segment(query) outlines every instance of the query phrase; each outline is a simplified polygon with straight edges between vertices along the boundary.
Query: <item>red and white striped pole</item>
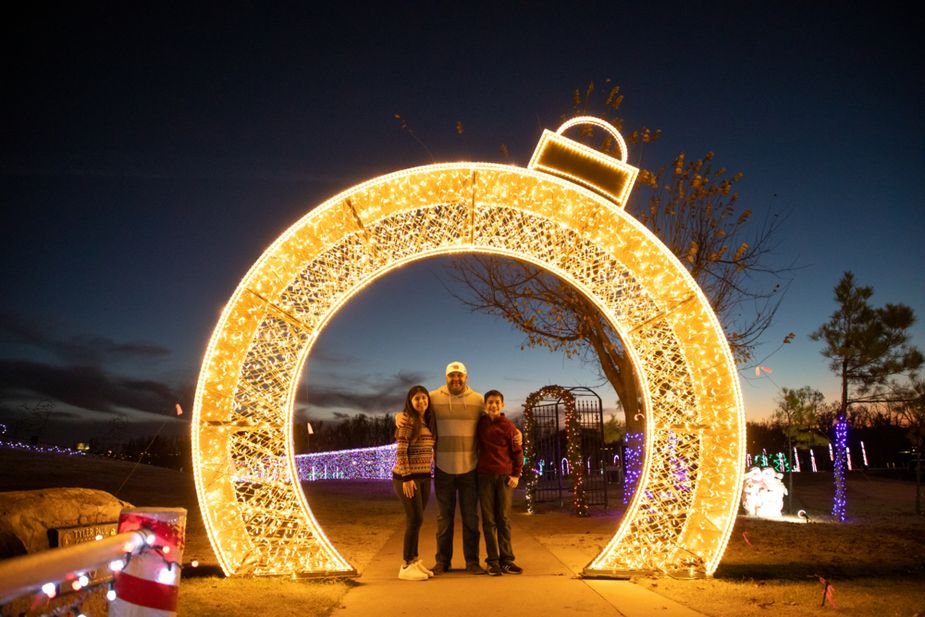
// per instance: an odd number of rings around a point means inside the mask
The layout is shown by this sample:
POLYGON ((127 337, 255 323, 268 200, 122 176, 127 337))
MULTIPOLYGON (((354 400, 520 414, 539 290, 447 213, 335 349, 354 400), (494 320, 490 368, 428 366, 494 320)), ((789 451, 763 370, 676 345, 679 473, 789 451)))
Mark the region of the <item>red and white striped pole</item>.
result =
POLYGON ((114 588, 116 596, 110 603, 109 612, 110 617, 175 617, 177 609, 178 589, 185 536, 186 510, 182 508, 144 508, 122 510, 119 521, 119 533, 139 531, 145 534, 147 547, 138 555, 134 556, 122 570, 114 574, 114 588))

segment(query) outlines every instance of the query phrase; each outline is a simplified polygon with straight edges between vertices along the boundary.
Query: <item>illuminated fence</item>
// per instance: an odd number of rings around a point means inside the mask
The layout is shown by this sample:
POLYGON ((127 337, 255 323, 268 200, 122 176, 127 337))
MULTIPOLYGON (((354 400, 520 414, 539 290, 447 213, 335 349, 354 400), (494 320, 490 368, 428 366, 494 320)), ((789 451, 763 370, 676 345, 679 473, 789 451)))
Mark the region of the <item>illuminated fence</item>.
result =
POLYGON ((391 479, 396 457, 396 443, 384 446, 295 455, 295 462, 298 476, 301 481, 311 481, 335 479, 358 480, 384 480, 391 479))

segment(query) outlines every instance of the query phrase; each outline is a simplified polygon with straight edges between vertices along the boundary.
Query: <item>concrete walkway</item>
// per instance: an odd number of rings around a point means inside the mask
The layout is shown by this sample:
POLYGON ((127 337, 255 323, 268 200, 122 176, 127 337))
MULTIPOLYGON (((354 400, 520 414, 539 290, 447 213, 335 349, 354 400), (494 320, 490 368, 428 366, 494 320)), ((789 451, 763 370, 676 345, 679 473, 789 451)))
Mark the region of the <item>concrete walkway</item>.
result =
MULTIPOLYGON (((486 617, 496 615, 586 615, 634 617, 657 615, 669 617, 704 617, 700 614, 628 581, 580 579, 578 574, 589 558, 581 551, 564 549, 552 553, 514 519, 512 534, 517 563, 524 568, 524 574, 495 577, 465 574, 459 518, 457 514, 453 570, 423 582, 401 581, 397 577, 401 561, 403 529, 396 530, 356 581, 356 586, 345 595, 339 608, 331 613, 336 617, 355 617, 377 615, 420 617, 425 615, 486 617)), ((428 567, 432 566, 435 546, 435 505, 432 497, 421 534, 420 554, 428 567)))

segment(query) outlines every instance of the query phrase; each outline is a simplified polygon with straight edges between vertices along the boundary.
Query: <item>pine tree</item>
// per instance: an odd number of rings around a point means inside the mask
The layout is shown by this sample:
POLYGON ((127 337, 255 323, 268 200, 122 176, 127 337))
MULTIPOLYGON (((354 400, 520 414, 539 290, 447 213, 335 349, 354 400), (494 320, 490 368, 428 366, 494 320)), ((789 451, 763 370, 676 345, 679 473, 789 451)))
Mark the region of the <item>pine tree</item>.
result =
POLYGON ((850 404, 862 402, 882 402, 889 400, 888 387, 892 378, 903 373, 911 373, 921 366, 923 357, 919 350, 909 344, 909 329, 915 321, 914 310, 903 304, 888 304, 878 309, 869 303, 874 289, 856 285, 853 273, 847 271, 834 289, 834 298, 838 308, 822 326, 809 336, 814 340, 823 342, 825 346, 821 353, 830 360, 829 367, 840 378, 841 396, 835 427, 835 459, 834 464, 835 490, 832 515, 842 522, 846 519, 845 476, 847 457, 847 414, 850 404))

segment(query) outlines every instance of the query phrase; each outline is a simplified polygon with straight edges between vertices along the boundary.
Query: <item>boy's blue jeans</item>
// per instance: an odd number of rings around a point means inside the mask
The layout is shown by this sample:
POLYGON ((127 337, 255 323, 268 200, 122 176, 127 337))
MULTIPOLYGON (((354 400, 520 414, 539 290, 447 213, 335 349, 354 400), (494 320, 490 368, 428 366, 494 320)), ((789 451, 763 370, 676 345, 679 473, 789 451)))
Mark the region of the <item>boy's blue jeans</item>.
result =
POLYGON ((487 563, 501 565, 515 561, 512 547, 510 517, 513 490, 507 484, 509 475, 489 474, 479 473, 478 478, 479 499, 481 506, 482 526, 487 554, 487 563))
POLYGON ((434 478, 434 490, 438 506, 436 541, 437 547, 435 560, 449 569, 452 559, 455 515, 458 493, 458 498, 463 530, 463 548, 466 565, 479 563, 478 499, 477 474, 475 470, 461 474, 448 474, 436 467, 434 478))

